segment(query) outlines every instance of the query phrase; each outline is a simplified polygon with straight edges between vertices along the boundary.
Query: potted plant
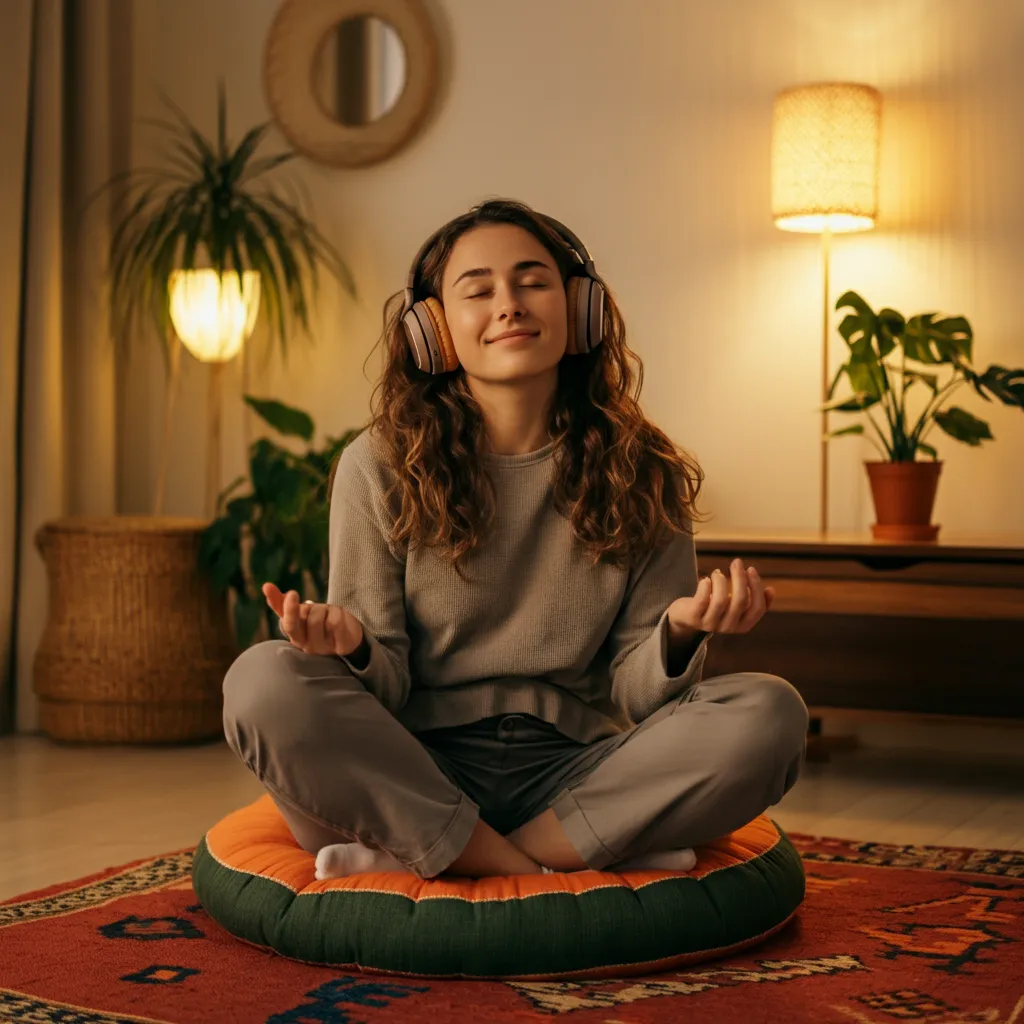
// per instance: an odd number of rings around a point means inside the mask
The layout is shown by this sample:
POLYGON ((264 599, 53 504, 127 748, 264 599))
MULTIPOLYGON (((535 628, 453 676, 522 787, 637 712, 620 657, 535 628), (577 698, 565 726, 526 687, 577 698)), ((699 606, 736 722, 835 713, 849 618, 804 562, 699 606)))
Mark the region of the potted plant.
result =
MULTIPOLYGON (((328 437, 323 447, 309 447, 301 455, 267 438, 258 438, 250 447, 249 475, 236 478, 217 499, 220 515, 204 530, 199 547, 199 565, 217 590, 229 592, 232 599, 235 634, 239 647, 248 647, 254 639, 272 636, 276 619, 259 589, 265 581, 273 581, 283 590, 295 589, 307 599, 326 601, 330 483, 332 467, 342 451, 364 428, 353 428, 336 438, 328 437), (248 491, 232 497, 239 487, 248 482, 248 491)), ((284 437, 296 437, 308 443, 313 439, 314 425, 308 414, 279 402, 244 396, 246 402, 262 419, 284 437)))
MULTIPOLYGON (((902 541, 927 541, 936 539, 939 527, 930 523, 942 463, 935 448, 925 440, 936 426, 949 437, 973 447, 993 438, 988 424, 959 406, 942 408, 959 386, 969 383, 986 402, 995 397, 1006 405, 1024 408, 1024 369, 1010 369, 993 363, 982 375, 971 368, 973 331, 965 316, 939 318, 937 313, 923 313, 907 318, 889 307, 875 313, 862 297, 852 290, 839 297, 835 309, 850 309, 838 328, 849 348, 849 359, 838 371, 827 393, 831 400, 841 378, 845 375, 854 394, 825 405, 826 410, 863 413, 874 434, 867 434, 884 457, 878 461, 866 461, 877 520, 871 527, 875 539, 902 541), (926 401, 916 419, 907 410, 907 395, 916 387, 926 401), (943 385, 929 367, 948 366, 953 373, 943 385), (886 422, 881 426, 869 410, 878 405, 886 422), (931 461, 917 461, 917 452, 923 453, 931 461)), ((864 422, 828 433, 827 438, 865 433, 864 422)))
MULTIPOLYGON (((210 519, 161 516, 170 426, 183 346, 172 327, 175 283, 202 273, 220 335, 225 327, 225 308, 248 292, 244 331, 255 327, 253 293, 263 295, 257 311, 286 356, 289 324, 295 320, 308 337, 310 301, 318 291, 318 267, 325 267, 353 296, 356 290, 343 260, 298 207, 265 184, 268 175, 296 155, 291 151, 258 158, 256 153, 270 123, 256 125, 234 146, 228 141, 225 92, 219 89, 216 140, 205 138, 170 100, 164 99, 175 120, 156 120, 166 142, 160 167, 135 169, 111 179, 102 187, 122 189, 110 245, 109 295, 112 335, 121 343, 152 326, 163 349, 167 371, 163 428, 153 512, 150 516, 73 517, 44 524, 35 538, 49 577, 50 613, 34 658, 33 687, 40 700, 40 726, 45 734, 61 740, 122 743, 191 741, 221 735, 222 677, 237 653, 228 622, 227 603, 197 566, 197 554, 210 519)), ((282 502, 299 499, 296 471, 266 452, 254 464, 259 472, 278 473, 286 490, 282 502)), ((208 467, 207 487, 212 499, 218 488, 219 463, 208 467)), ((316 473, 316 458, 306 461, 306 474, 316 473)), ((211 391, 220 367, 211 366, 211 391)), ((253 610, 244 604, 238 615, 251 616, 253 610)))
POLYGON ((161 513, 170 427, 180 368, 181 344, 171 324, 174 282, 185 274, 213 269, 226 293, 227 286, 241 295, 243 274, 254 275, 259 307, 256 321, 267 325, 269 344, 278 341, 283 359, 287 356, 289 325, 296 321, 304 336, 309 337, 309 310, 319 288, 318 267, 324 267, 353 297, 357 293, 351 273, 333 246, 295 204, 266 182, 267 176, 297 155, 294 149, 256 159, 256 152, 271 123, 266 121, 248 130, 235 146, 229 141, 225 95, 222 84, 218 93, 216 141, 206 138, 168 97, 161 97, 175 120, 150 120, 164 134, 163 166, 137 168, 111 179, 103 188, 122 185, 125 189, 110 246, 110 299, 112 336, 127 340, 152 326, 161 345, 167 372, 163 428, 153 512, 161 513))

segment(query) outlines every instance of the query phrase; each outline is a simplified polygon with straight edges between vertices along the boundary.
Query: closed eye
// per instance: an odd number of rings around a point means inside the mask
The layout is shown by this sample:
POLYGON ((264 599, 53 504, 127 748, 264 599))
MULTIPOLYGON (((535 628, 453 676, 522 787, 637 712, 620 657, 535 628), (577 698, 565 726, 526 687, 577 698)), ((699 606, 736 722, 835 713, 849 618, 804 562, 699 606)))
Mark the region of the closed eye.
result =
MULTIPOLYGON (((490 294, 491 290, 481 291, 467 296, 467 298, 474 298, 483 297, 490 294)), ((536 284, 525 285, 522 287, 533 288, 546 288, 549 286, 545 283, 538 283, 536 284)))

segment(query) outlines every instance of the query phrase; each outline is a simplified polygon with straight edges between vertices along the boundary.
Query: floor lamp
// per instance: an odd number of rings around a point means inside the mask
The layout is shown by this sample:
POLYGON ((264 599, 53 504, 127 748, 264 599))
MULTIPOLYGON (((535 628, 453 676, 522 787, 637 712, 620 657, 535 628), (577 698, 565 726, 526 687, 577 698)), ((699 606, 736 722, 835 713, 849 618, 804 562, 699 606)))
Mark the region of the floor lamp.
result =
POLYGON ((820 532, 824 535, 828 529, 828 430, 829 348, 830 290, 829 269, 832 234, 867 230, 874 226, 877 210, 879 133, 881 102, 880 93, 871 86, 848 83, 818 83, 786 89, 777 95, 774 103, 771 160, 771 186, 772 214, 777 227, 789 231, 821 234, 823 270, 822 370, 820 465, 820 532))
POLYGON ((176 332, 185 346, 196 359, 210 364, 207 409, 207 454, 204 505, 204 517, 216 517, 216 502, 221 480, 221 441, 222 383, 224 365, 239 354, 245 341, 254 329, 260 301, 260 275, 254 271, 244 271, 240 277, 232 271, 220 276, 213 268, 172 272, 170 284, 170 316, 176 332))

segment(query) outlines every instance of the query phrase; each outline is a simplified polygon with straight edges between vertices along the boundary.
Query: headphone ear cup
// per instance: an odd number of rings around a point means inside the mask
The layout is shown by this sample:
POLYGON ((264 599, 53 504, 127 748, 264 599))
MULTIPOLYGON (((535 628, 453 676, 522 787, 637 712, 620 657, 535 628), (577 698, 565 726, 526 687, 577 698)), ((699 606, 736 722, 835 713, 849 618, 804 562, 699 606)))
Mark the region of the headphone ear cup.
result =
POLYGON ((567 307, 567 340, 566 355, 577 355, 576 341, 577 321, 576 311, 581 278, 573 275, 569 280, 566 287, 567 307))
POLYGON ((433 324, 435 335, 442 359, 442 369, 435 372, 446 372, 456 369, 460 364, 440 301, 433 297, 428 297, 423 304, 433 324))
POLYGON ((567 287, 567 354, 586 354, 599 346, 603 339, 605 312, 605 290, 601 283, 587 276, 575 276, 570 278, 567 287))
POLYGON ((440 302, 431 296, 422 301, 415 302, 402 319, 408 345, 418 368, 425 373, 438 374, 458 368, 459 362, 440 302))

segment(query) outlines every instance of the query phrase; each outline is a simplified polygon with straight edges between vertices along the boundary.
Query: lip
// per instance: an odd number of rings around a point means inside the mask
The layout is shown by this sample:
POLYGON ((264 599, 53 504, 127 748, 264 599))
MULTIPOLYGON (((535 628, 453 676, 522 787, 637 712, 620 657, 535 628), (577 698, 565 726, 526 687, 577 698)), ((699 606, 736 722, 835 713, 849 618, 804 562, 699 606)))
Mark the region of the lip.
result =
POLYGON ((491 339, 487 344, 491 344, 501 341, 515 341, 537 336, 540 331, 521 331, 506 332, 491 339))

